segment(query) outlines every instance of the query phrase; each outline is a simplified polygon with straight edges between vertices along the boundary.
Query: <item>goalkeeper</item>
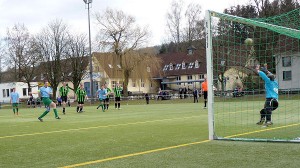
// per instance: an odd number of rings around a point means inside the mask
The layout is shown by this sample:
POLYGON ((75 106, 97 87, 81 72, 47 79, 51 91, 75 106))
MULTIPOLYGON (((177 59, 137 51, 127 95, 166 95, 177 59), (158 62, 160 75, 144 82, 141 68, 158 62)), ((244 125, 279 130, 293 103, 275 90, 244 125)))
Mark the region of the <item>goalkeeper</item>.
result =
POLYGON ((275 76, 267 70, 267 66, 265 63, 265 65, 260 71, 260 67, 258 64, 256 67, 256 69, 255 69, 259 76, 263 79, 265 83, 266 99, 264 107, 260 112, 260 121, 256 124, 260 125, 264 124, 266 126, 272 125, 273 124, 271 120, 272 111, 276 110, 279 104, 278 103, 278 84, 276 80, 275 82, 275 76))

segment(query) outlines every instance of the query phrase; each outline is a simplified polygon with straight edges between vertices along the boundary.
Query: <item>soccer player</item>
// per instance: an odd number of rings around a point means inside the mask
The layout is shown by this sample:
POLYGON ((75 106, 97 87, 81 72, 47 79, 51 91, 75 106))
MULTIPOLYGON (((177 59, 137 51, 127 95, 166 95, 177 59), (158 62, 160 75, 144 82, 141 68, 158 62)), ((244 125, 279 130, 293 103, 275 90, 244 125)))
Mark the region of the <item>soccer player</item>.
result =
POLYGON ((17 89, 13 88, 13 91, 11 93, 11 98, 10 102, 12 105, 14 115, 18 115, 18 109, 19 99, 19 95, 15 90, 17 89))
POLYGON ((39 117, 38 118, 39 121, 43 122, 43 119, 42 118, 48 114, 50 110, 50 108, 54 108, 53 109, 55 116, 56 119, 60 119, 60 116, 59 118, 58 113, 56 107, 56 105, 50 98, 51 93, 52 95, 52 90, 49 86, 48 88, 48 81, 44 81, 44 86, 39 89, 39 95, 42 99, 42 101, 46 107, 47 107, 45 112, 39 117))
POLYGON ((114 89, 115 101, 115 109, 122 109, 120 107, 121 93, 123 89, 122 88, 119 83, 117 83, 114 89))
POLYGON ((107 95, 106 93, 107 96, 105 100, 105 107, 107 111, 109 107, 109 105, 110 96, 109 95, 111 94, 112 90, 106 86, 108 85, 106 84, 105 83, 104 87, 107 91, 107 95))
POLYGON ((77 100, 78 104, 77 106, 77 110, 76 110, 79 114, 79 112, 83 112, 83 107, 84 103, 87 98, 87 96, 86 91, 85 91, 82 83, 80 83, 80 85, 75 94, 75 100, 77 100))
POLYGON ((64 84, 60 87, 59 91, 62 102, 63 108, 63 114, 65 114, 65 111, 66 103, 68 100, 69 87, 66 85, 66 82, 61 83, 64 84))
POLYGON ((107 90, 105 89, 105 85, 102 85, 100 89, 97 91, 97 95, 99 99, 100 103, 97 108, 97 110, 100 106, 102 107, 102 111, 105 112, 106 107, 105 106, 107 95, 107 90))
POLYGON ((265 83, 266 99, 264 106, 264 107, 260 112, 260 120, 257 124, 257 125, 261 125, 263 124, 266 126, 272 125, 273 124, 271 120, 272 111, 273 111, 278 108, 279 103, 278 102, 278 84, 276 80, 275 82, 275 76, 271 73, 268 71, 266 66, 260 70, 260 66, 258 64, 255 69, 259 76, 263 79, 265 83))
POLYGON ((201 94, 203 94, 204 100, 204 107, 202 108, 206 109, 207 107, 207 97, 208 91, 207 93, 208 89, 207 84, 207 79, 208 78, 204 77, 204 82, 202 82, 201 86, 202 90, 201 88, 201 94))

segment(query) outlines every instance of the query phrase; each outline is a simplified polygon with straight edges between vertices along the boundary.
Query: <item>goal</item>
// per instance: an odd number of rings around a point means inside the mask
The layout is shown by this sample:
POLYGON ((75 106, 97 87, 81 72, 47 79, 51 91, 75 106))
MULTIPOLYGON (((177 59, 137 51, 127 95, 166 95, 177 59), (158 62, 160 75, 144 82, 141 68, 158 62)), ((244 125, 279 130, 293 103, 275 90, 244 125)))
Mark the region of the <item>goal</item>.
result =
POLYGON ((300 30, 300 8, 287 13, 267 18, 259 18, 252 19, 239 17, 212 11, 206 11, 206 44, 208 89, 208 109, 209 131, 209 139, 224 140, 267 141, 292 142, 300 142, 300 30), (265 126, 256 124, 260 119, 260 111, 264 107, 266 96, 264 82, 254 71, 257 64, 263 67, 267 67, 269 71, 275 75, 279 86, 279 107, 272 112, 272 119, 273 125, 265 126), (213 86, 218 89, 215 92, 213 86))

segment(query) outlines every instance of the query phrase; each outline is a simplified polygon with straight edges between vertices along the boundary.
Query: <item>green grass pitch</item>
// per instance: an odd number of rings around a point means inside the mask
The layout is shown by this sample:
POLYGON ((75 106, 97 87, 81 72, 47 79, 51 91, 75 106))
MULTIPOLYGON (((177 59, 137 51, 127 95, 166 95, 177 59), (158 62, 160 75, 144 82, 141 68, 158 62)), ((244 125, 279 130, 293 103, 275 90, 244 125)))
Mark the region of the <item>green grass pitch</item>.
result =
MULTIPOLYGON (((20 116, 14 116, 11 109, 0 109, 0 168, 21 167, 35 167, 39 168, 46 167, 102 167, 121 168, 142 167, 185 168, 192 167, 196 168, 227 167, 281 167, 299 167, 300 147, 297 143, 242 142, 228 141, 208 141, 207 109, 202 109, 203 103, 183 103, 175 101, 166 101, 145 105, 144 101, 136 103, 123 103, 121 111, 114 109, 112 104, 107 112, 102 112, 94 106, 86 106, 83 113, 75 113, 75 107, 67 107, 67 115, 62 115, 61 108, 58 108, 62 120, 56 120, 52 111, 44 118, 44 122, 38 122, 37 117, 45 110, 41 108, 20 108, 20 116)), ((234 127, 234 132, 224 132, 224 136, 245 132, 245 127, 234 127)), ((248 132, 258 128, 254 122, 250 129, 250 121, 246 121, 249 125, 248 132)))

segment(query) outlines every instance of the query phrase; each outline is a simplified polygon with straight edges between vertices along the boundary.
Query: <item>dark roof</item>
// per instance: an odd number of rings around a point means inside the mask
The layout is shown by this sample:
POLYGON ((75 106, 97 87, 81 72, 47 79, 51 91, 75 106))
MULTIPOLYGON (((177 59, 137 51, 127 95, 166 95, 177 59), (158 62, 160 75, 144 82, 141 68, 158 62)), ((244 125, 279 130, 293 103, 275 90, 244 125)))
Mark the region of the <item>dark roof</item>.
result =
POLYGON ((169 53, 165 54, 161 54, 159 55, 162 59, 163 61, 161 70, 162 72, 162 77, 175 76, 185 75, 202 74, 206 74, 206 60, 205 49, 200 49, 202 50, 194 50, 193 54, 190 55, 186 52, 169 53), (199 68, 195 68, 195 62, 198 61, 199 63, 199 68), (170 70, 170 67, 166 68, 165 66, 170 66, 168 65, 173 64, 173 70, 170 70), (183 61, 185 64, 185 69, 182 69, 182 65, 183 61), (192 64, 194 65, 189 68, 190 63, 194 63, 192 64), (176 68, 177 64, 180 65, 180 68, 176 68))

